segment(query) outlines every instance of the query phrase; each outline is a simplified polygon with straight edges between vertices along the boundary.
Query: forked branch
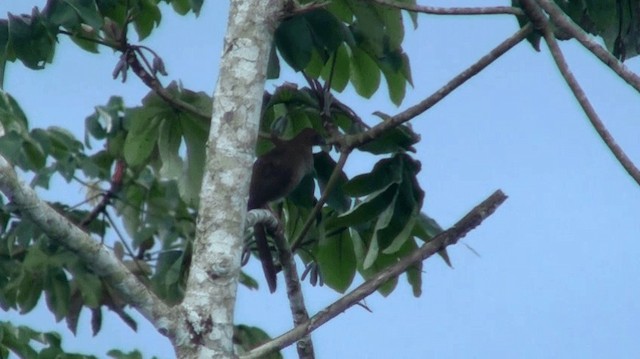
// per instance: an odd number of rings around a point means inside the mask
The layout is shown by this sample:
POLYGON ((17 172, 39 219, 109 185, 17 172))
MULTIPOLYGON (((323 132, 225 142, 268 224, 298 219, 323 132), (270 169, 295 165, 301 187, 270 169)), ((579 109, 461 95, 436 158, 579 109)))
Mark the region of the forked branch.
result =
POLYGON ((409 267, 428 258, 440 250, 450 245, 455 244, 468 233, 479 225, 495 211, 508 197, 499 189, 473 209, 453 226, 447 230, 441 233, 412 253, 395 264, 385 269, 349 293, 316 314, 310 320, 275 339, 256 348, 239 358, 246 359, 258 358, 287 346, 307 335, 325 323, 359 302, 379 288, 382 284, 406 271, 409 267))
POLYGON ((608 130, 591 104, 586 95, 571 71, 558 44, 552 29, 548 20, 537 3, 533 0, 521 0, 525 10, 534 24, 536 28, 542 32, 556 64, 565 80, 594 128, 616 158, 631 177, 640 185, 640 171, 634 164, 618 144, 608 130))

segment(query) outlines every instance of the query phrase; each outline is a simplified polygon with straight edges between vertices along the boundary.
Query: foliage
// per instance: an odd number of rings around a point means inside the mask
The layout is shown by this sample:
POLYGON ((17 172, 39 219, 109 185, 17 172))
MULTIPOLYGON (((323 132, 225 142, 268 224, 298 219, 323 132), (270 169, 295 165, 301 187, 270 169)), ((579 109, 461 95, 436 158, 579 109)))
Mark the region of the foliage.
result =
POLYGON ((20 326, 16 327, 9 322, 0 321, 0 357, 7 358, 9 353, 13 353, 24 359, 49 358, 88 359, 97 357, 87 355, 67 353, 61 348, 61 339, 59 334, 51 332, 44 333, 35 331, 25 326, 20 326))

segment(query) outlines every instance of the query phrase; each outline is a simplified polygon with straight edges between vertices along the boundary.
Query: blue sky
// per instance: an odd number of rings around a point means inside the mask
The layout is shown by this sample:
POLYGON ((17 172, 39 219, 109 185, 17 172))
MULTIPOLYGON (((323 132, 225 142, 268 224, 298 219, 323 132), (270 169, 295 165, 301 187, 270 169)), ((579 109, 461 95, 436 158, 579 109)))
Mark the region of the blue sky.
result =
MULTIPOLYGON (((461 244, 449 249, 453 270, 436 257, 426 262, 422 297, 415 299, 404 282, 388 299, 374 293, 366 302, 373 314, 356 306, 312 334, 318 358, 461 358, 640 357, 640 285, 640 188, 624 171, 597 136, 562 79, 543 43, 541 54, 522 43, 412 123, 423 140, 416 146, 423 170, 418 178, 426 192, 425 211, 448 228, 472 207, 500 187, 510 199, 487 221, 463 240, 481 254, 479 258, 461 244)), ((53 66, 35 73, 18 64, 10 64, 4 88, 15 96, 35 126, 63 125, 82 137, 84 118, 112 95, 124 96, 128 105, 136 105, 149 90, 131 75, 126 84, 110 79, 117 56, 107 49, 99 56, 81 52, 62 38, 53 66)), ((363 118, 376 121, 370 114, 376 110, 392 114, 426 97, 518 29, 515 20, 508 16, 446 17, 420 15, 418 30, 408 30, 404 48, 410 56, 415 88, 410 90, 400 109, 391 104, 384 89, 368 102, 357 97, 350 88, 338 97, 353 106, 363 118)), ((175 16, 164 10, 162 26, 145 43, 162 55, 171 79, 180 79, 186 88, 213 92, 226 19, 227 2, 206 1, 200 18, 175 16)), ((640 104, 638 94, 574 41, 561 43, 573 71, 612 134, 631 159, 640 166, 640 104)), ((108 348, 141 349, 147 356, 173 357, 168 341, 146 325, 135 335, 115 318, 108 318, 105 330, 94 340, 87 334, 65 337, 65 348, 102 355, 108 348)), ((292 324, 283 290, 271 295, 264 290, 258 293, 240 288, 236 321, 265 328, 273 336, 289 329, 292 324)), ((44 330, 65 329, 45 310, 38 310, 25 319, 14 313, 0 315, 44 330)), ((340 296, 327 288, 309 288, 304 292, 312 314, 340 296)), ((31 7, 45 1, 12 1, 0 1, 0 11, 30 12, 31 7)), ((368 171, 376 159, 362 154, 347 165, 351 174, 368 171)), ((486 1, 440 1, 429 4, 451 6, 499 4, 486 1)), ((259 266, 253 260, 247 270, 260 280, 259 266)), ((635 57, 625 64, 638 74, 640 63, 635 57)), ((87 313, 79 330, 90 331, 87 313)), ((286 74, 287 81, 300 80, 293 74, 286 74)), ((286 358, 295 358, 295 352, 288 350, 286 358)), ((80 199, 83 192, 73 189, 80 199)))

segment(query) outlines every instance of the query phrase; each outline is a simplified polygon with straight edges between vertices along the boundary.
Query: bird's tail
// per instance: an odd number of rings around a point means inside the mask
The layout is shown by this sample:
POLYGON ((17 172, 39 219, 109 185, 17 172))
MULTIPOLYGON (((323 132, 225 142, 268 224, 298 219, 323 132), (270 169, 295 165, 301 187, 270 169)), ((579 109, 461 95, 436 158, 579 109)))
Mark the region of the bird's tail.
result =
POLYGON ((271 293, 275 292, 277 283, 276 280, 276 272, 271 252, 269 248, 266 236, 264 225, 258 224, 254 226, 254 234, 256 241, 259 257, 262 264, 263 269, 265 276, 267 282, 271 293))

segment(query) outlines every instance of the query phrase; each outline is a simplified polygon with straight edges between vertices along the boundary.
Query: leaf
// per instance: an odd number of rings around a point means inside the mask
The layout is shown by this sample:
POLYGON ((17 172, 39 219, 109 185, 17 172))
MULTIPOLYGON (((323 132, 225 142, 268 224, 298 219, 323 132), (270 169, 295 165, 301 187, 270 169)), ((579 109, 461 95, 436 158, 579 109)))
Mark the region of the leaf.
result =
POLYGON ((132 166, 139 166, 149 161, 149 157, 151 153, 156 145, 158 138, 158 128, 162 120, 153 114, 150 114, 148 109, 144 108, 140 108, 131 112, 129 128, 129 131, 125 140, 124 149, 124 157, 128 164, 132 166))
POLYGON ((401 153, 407 151, 415 152, 415 150, 412 146, 420 140, 420 136, 413 131, 408 125, 401 125, 383 133, 380 137, 359 147, 358 150, 369 152, 374 154, 397 153, 401 153))
POLYGON ((347 182, 343 187, 345 193, 353 197, 361 197, 383 189, 394 183, 402 183, 402 162, 400 156, 395 156, 392 158, 384 159, 375 164, 372 172, 356 176, 347 182))
POLYGON ((314 42, 316 49, 327 56, 335 51, 343 42, 343 35, 345 32, 343 23, 341 22, 328 11, 323 9, 317 9, 304 14, 304 18, 308 23, 314 42))
POLYGON ((120 350, 114 349, 111 350, 106 353, 110 357, 116 359, 143 359, 142 353, 137 350, 134 350, 128 353, 126 353, 120 350))
POLYGON ((423 263, 419 262, 407 268, 406 274, 407 278, 407 282, 411 285, 414 297, 420 297, 422 293, 422 273, 423 263))
POLYGON ((70 289, 67 277, 60 267, 56 268, 50 266, 45 277, 44 287, 45 289, 45 295, 48 308, 56 316, 56 321, 60 321, 68 313, 70 298, 70 289))
POLYGON ((352 49, 350 73, 351 81, 357 93, 362 97, 369 98, 376 92, 380 84, 380 71, 374 60, 365 52, 356 47, 352 49))
MULTIPOLYGON (((238 347, 240 353, 247 352, 261 344, 271 340, 270 336, 260 328, 244 325, 234 325, 233 343, 238 347)), ((282 359, 280 352, 276 352, 263 356, 260 358, 269 359, 282 359)))
POLYGON ((303 16, 295 16, 282 22, 275 32, 275 42, 279 52, 286 62, 296 71, 302 70, 306 67, 310 60, 313 47, 313 41, 311 33, 308 27, 308 23, 303 16))
MULTIPOLYGON (((420 210, 416 207, 411 215, 407 218, 403 217, 403 214, 397 217, 404 222, 402 228, 390 242, 390 244, 384 248, 383 253, 387 254, 391 254, 397 252, 408 239, 412 238, 411 233, 414 227, 418 217, 416 213, 420 210)), ((389 233, 385 233, 382 237, 386 237, 389 233)))
POLYGON ((32 69, 40 69, 44 68, 45 64, 51 62, 53 58, 56 42, 56 38, 55 34, 51 33, 47 27, 43 22, 38 9, 34 8, 31 16, 16 16, 12 14, 8 14, 9 26, 9 40, 16 57, 22 61, 24 65, 32 69))
POLYGON ((0 89, 0 122, 4 130, 5 134, 9 132, 14 131, 22 135, 24 135, 28 130, 28 119, 15 99, 7 92, 0 89))
POLYGON ((348 53, 347 46, 343 43, 332 56, 336 56, 335 64, 332 68, 333 62, 333 58, 327 61, 322 71, 322 77, 327 80, 331 77, 331 88, 336 91, 341 92, 345 89, 350 80, 351 66, 351 61, 348 53), (331 70, 333 70, 333 74, 331 74, 331 70))
POLYGON ((413 236, 417 237, 426 242, 430 241, 434 237, 438 234, 442 232, 443 230, 435 220, 425 214, 426 213, 421 212, 418 217, 412 233, 413 236))
MULTIPOLYGON (((323 151, 314 155, 314 167, 316 171, 321 191, 323 194, 332 174, 335 169, 337 164, 333 158, 327 153, 323 151)), ((337 181, 327 199, 327 204, 340 213, 347 211, 350 207, 351 201, 346 195, 343 188, 348 179, 345 173, 341 170, 338 176, 337 181)))
POLYGON ((346 23, 351 23, 353 20, 353 13, 350 8, 347 0, 335 0, 330 2, 329 2, 326 8, 333 14, 342 21, 346 23))
POLYGON ((134 26, 138 35, 140 40, 142 40, 149 36, 155 26, 159 24, 161 20, 161 13, 157 5, 154 1, 144 0, 139 0, 138 3, 139 8, 134 18, 134 26))
POLYGON ((277 55, 276 46, 272 46, 270 50, 269 59, 266 75, 267 79, 276 79, 279 77, 280 73, 280 68, 279 59, 277 55))
POLYGON ((382 71, 385 77, 390 98, 393 103, 397 106, 401 104, 405 96, 407 79, 406 81, 404 74, 401 72, 400 67, 403 63, 400 63, 397 70, 390 69, 391 66, 381 66, 382 71))
POLYGON ((98 30, 102 27, 104 23, 103 19, 98 10, 95 0, 62 0, 74 9, 83 21, 94 29, 98 30))
POLYGON ((355 276, 356 270, 356 259, 352 241, 348 230, 344 230, 335 235, 321 239, 318 245, 317 252, 317 259, 324 282, 331 288, 341 293, 345 292, 351 284, 355 276))
POLYGON ((353 226, 371 220, 381 214, 387 207, 396 194, 398 185, 396 184, 392 184, 385 188, 371 194, 363 201, 359 203, 351 210, 330 221, 327 222, 327 230, 331 230, 343 227, 353 226))
POLYGON ((179 122, 170 120, 168 121, 163 121, 160 126, 158 140, 158 149, 162 166, 160 170, 160 176, 164 178, 177 179, 183 174, 183 163, 179 153, 180 146, 182 142, 182 128, 179 122))
POLYGON ((192 11, 197 15, 195 16, 199 15, 201 9, 203 4, 204 0, 189 0, 189 2, 191 6, 192 11))
POLYGON ((37 304, 43 290, 43 279, 41 275, 34 273, 25 273, 20 283, 20 286, 18 292, 17 300, 20 307, 20 313, 22 314, 30 312, 37 304))
POLYGON ((207 137, 209 128, 209 124, 190 116, 185 115, 181 117, 182 129, 187 150, 187 165, 186 174, 180 179, 180 193, 184 201, 189 205, 196 207, 199 199, 199 195, 203 176, 206 156, 205 152, 207 137))

